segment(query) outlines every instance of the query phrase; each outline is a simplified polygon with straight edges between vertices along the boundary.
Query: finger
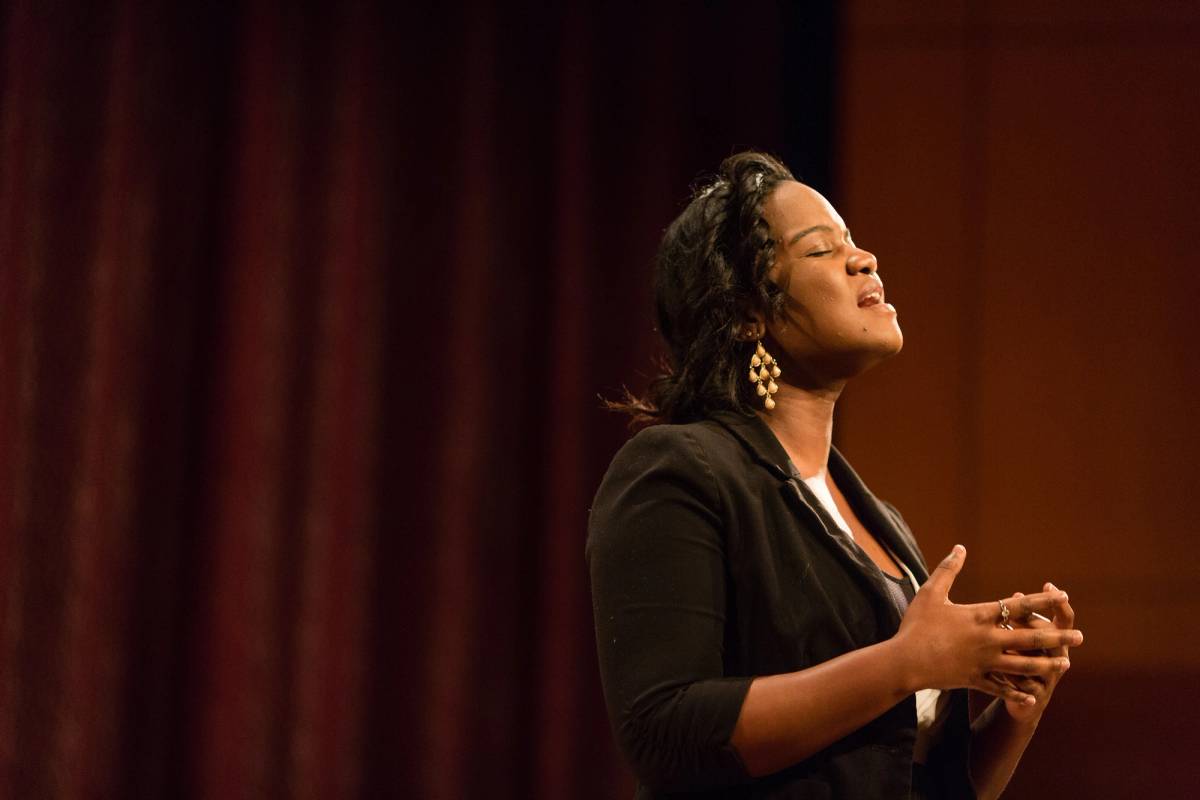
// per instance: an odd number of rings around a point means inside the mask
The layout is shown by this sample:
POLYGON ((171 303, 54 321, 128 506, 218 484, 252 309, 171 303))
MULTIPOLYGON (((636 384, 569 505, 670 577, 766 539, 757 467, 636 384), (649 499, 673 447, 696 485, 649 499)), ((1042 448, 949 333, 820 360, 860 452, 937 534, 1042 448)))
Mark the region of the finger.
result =
POLYGON ((1036 698, 1031 694, 1021 691, 1010 684, 998 682, 992 675, 984 675, 974 682, 970 687, 990 695, 1024 705, 1032 705, 1036 703, 1036 698))
POLYGON ((1048 679, 1036 676, 1024 675, 1016 675, 992 671, 985 674, 986 678, 1002 686, 1033 696, 1039 701, 1044 697, 1049 697, 1056 678, 1048 679))
POLYGON ((1022 595, 1014 601, 1016 607, 1011 610, 1014 617, 1027 618, 1040 611, 1050 611, 1057 613, 1058 607, 1069 600, 1066 592, 1055 589, 1038 594, 1028 595, 1022 595))
POLYGON ((1040 700, 1047 691, 1048 685, 1047 680, 1032 676, 1008 676, 1011 684, 1016 688, 1024 693, 1033 695, 1040 700))
MULTIPOLYGON (((1067 600, 1067 595, 1059 591, 1054 591, 1011 598, 1006 598, 1003 602, 1010 612, 1010 619, 1024 619, 1039 611, 1052 611, 1067 600)), ((1002 614, 999 601, 992 601, 970 605, 978 622, 982 623, 987 622, 999 623, 1002 614)))
MULTIPOLYGON (((1054 621, 1057 626, 1061 628, 1073 628, 1075 619, 1075 613, 1068 600, 1065 597, 1062 602, 1055 608, 1054 621)), ((1054 592, 1061 591, 1048 582, 1046 585, 1050 587, 1049 592, 1054 592)))
MULTIPOLYGON (((1041 624, 1051 624, 1053 620, 1034 611, 1028 618, 1030 625, 1035 627, 1041 624), (1040 623, 1035 623, 1034 620, 1040 621, 1040 623)), ((1016 592, 1012 595, 1014 599, 1024 597, 1024 593, 1020 592, 1016 592)), ((1044 591, 1057 591, 1049 583, 1044 591)))
POLYGON ((1070 666, 1069 658, 1000 654, 988 667, 992 670, 1015 676, 1036 676, 1049 678, 1066 672, 1070 666))
POLYGON ((1010 623, 1014 629, 1057 629, 1052 621, 1033 616, 1025 619, 1010 618, 1010 623))
MULTIPOLYGON (((1020 676, 1006 675, 1007 680, 1002 682, 1023 693, 1034 697, 1039 703, 1049 699, 1053 691, 1053 681, 1033 676, 1020 676)), ((993 677, 996 673, 989 673, 993 677)))
MULTIPOLYGON (((1064 600, 1056 609, 1053 618, 1053 624, 1060 629, 1069 629, 1074 627, 1075 613, 1069 602, 1064 600)), ((1069 651, 1067 647, 1063 646, 1051 654, 1065 657, 1069 655, 1069 651)), ((1045 587, 1049 587, 1049 591, 1059 591, 1052 583, 1047 582, 1045 587)))
POLYGON ((1036 612, 1028 617, 1022 618, 1015 616, 1010 611, 1010 624, 1015 627, 1030 628, 1051 628, 1055 627, 1054 622, 1049 618, 1037 613, 1036 612))
POLYGON ((1063 647, 1077 646, 1083 643, 1083 633, 1078 630, 1063 630, 1052 628, 1019 628, 1012 630, 996 629, 993 635, 993 641, 999 645, 1001 650, 1024 651, 1050 650, 1063 647))
POLYGON ((985 677, 1001 685, 1010 687, 1014 686, 1013 680, 1013 676, 1000 672, 990 671, 986 673, 985 677))
POLYGON ((926 582, 923 588, 934 593, 941 600, 948 599, 948 595, 955 579, 960 572, 966 556, 966 549, 961 545, 955 545, 951 552, 937 566, 926 582))

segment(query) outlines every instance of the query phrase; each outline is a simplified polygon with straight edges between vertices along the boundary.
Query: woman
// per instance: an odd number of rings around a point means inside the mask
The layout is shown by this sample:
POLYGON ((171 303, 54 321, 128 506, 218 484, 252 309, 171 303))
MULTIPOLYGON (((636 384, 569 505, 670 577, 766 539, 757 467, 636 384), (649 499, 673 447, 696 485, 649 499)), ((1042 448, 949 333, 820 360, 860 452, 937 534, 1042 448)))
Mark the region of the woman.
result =
POLYGON ((614 731, 640 781, 639 799, 686 793, 725 797, 995 797, 1003 790, 1068 662, 1068 647, 1083 642, 1065 593, 1046 583, 1043 592, 972 605, 951 604, 947 594, 967 555, 959 545, 929 574, 913 536, 895 508, 875 498, 831 443, 833 408, 846 382, 902 348, 895 309, 885 302, 875 256, 855 245, 843 221, 827 201, 768 155, 750 152, 731 157, 666 231, 657 258, 656 293, 659 328, 670 348, 671 370, 653 382, 647 397, 620 404, 647 426, 614 457, 590 512, 588 550, 601 674, 614 731))

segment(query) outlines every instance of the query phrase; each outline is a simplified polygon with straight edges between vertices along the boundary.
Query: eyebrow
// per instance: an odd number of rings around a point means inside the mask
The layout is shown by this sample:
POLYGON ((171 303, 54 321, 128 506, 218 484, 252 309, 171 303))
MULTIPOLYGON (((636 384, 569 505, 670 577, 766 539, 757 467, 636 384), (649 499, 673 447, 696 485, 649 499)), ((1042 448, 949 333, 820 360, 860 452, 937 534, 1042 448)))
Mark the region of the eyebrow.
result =
MULTIPOLYGON (((836 232, 830 226, 821 224, 810 227, 795 234, 789 241, 789 246, 793 245, 805 236, 817 231, 832 233, 836 232)), ((853 239, 850 232, 846 229, 845 234, 847 240, 853 239)))

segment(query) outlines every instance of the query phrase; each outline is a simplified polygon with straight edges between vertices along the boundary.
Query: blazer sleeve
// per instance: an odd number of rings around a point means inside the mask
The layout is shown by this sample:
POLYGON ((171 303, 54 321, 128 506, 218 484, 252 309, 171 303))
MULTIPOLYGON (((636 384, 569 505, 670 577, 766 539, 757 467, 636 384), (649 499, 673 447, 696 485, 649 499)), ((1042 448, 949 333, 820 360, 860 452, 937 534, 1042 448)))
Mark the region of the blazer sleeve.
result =
POLYGON ((680 426, 657 426, 638 433, 615 457, 599 489, 590 513, 587 549, 600 669, 607 706, 616 737, 640 781, 647 786, 666 791, 717 788, 751 779, 730 741, 751 677, 724 677, 723 654, 727 588, 726 546, 715 479, 696 438, 680 426))

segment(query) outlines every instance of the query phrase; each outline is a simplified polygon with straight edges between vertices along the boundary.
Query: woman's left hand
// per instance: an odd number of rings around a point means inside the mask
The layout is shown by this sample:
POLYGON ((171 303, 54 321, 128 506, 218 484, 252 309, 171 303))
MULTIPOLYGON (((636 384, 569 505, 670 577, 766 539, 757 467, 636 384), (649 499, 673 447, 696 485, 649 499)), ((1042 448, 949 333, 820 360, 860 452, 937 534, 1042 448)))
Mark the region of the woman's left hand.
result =
MULTIPOLYGON (((1069 661, 1063 671, 1046 677, 1017 675, 1004 675, 1005 679, 1021 691, 1031 695, 1035 698, 1035 704, 1027 705, 1010 700, 1004 700, 1006 712, 1015 720, 1022 722, 1036 722, 1044 711, 1059 681, 1069 667, 1069 661)), ((1037 616, 1032 616, 1021 619, 1012 618, 1013 627, 1071 629, 1074 625, 1074 611, 1068 602, 1063 602, 1057 608, 1051 621, 1037 616)), ((1040 652, 1057 657, 1069 658, 1069 649, 1066 645, 1040 652)), ((1045 583, 1044 592, 1057 591, 1053 584, 1045 583)), ((1013 595, 1014 599, 1022 597, 1023 593, 1018 592, 1013 595)))

